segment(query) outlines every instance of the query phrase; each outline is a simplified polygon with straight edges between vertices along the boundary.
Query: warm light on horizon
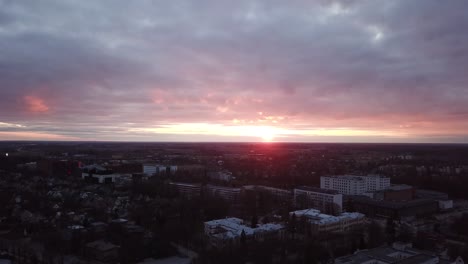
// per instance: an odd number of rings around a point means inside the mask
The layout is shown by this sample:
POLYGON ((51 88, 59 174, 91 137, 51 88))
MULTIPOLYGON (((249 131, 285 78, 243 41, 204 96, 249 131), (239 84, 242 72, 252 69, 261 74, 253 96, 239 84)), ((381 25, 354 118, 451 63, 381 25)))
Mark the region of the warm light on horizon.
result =
POLYGON ((274 128, 268 127, 258 127, 258 131, 255 131, 255 134, 259 137, 265 142, 270 142, 274 141, 276 134, 274 128))
POLYGON ((387 137, 405 138, 409 136, 401 132, 391 131, 382 131, 364 130, 345 128, 329 128, 299 129, 270 126, 240 125, 229 125, 205 123, 179 123, 177 124, 171 124, 154 127, 150 127, 132 128, 128 130, 129 133, 140 134, 144 133, 161 134, 186 135, 205 135, 212 136, 235 137, 243 138, 248 137, 255 138, 259 141, 268 142, 274 142, 278 139, 285 139, 297 137, 348 137, 378 136, 387 137))
POLYGON ((169 134, 192 135, 212 135, 234 137, 251 137, 256 138, 260 141, 273 141, 277 136, 291 134, 287 130, 270 126, 260 126, 228 125, 203 123, 182 123, 178 124, 171 124, 150 128, 141 128, 129 129, 129 132, 137 133, 146 132, 158 134, 169 134))
MULTIPOLYGON (((271 143, 280 142, 336 142, 389 143, 396 142, 407 143, 411 142, 420 143, 430 143, 447 132, 447 130, 427 132, 424 137, 417 137, 422 132, 411 127, 383 128, 378 130, 349 127, 308 127, 305 122, 296 122, 292 124, 284 124, 266 125, 242 122, 232 124, 214 123, 166 123, 141 126, 137 123, 127 122, 112 126, 104 125, 99 127, 100 134, 73 136, 69 134, 35 129, 42 127, 42 123, 27 125, 23 123, 0 122, 0 128, 11 130, 16 129, 21 131, 0 131, 0 140, 42 140, 51 141, 103 141, 184 142, 257 142, 271 143), (110 135, 108 131, 115 131, 110 135)), ((449 137, 444 142, 452 142, 449 137)), ((464 132, 460 130, 458 135, 463 135, 464 132)))

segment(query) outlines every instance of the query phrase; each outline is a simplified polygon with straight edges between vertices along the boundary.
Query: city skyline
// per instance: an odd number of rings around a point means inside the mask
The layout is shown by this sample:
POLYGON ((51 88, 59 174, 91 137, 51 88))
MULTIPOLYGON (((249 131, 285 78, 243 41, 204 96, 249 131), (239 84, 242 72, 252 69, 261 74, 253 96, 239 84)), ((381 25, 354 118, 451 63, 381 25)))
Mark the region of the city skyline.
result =
POLYGON ((0 1, 0 140, 158 141, 293 142, 468 143, 468 97, 466 69, 468 65, 468 35, 464 30, 468 28, 467 1, 411 1, 245 1, 103 1, 86 3, 81 1, 0 1))

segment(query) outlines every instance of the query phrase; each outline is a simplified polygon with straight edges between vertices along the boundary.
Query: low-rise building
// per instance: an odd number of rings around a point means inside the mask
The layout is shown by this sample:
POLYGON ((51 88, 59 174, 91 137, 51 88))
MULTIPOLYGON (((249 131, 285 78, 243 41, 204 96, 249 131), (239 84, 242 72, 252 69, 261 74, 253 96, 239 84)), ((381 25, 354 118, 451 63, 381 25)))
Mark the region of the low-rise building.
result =
POLYGON ((454 205, 452 200, 450 200, 448 194, 446 193, 432 190, 422 189, 417 189, 415 193, 415 197, 422 199, 430 199, 438 201, 439 209, 442 211, 453 209, 454 205))
POLYGON ((282 224, 271 223, 259 225, 255 227, 245 225, 242 219, 231 217, 233 218, 228 218, 209 221, 204 223, 204 230, 212 245, 217 247, 221 247, 229 243, 239 243, 242 236, 245 236, 245 239, 254 240, 259 240, 261 241, 273 236, 281 236, 285 228, 282 224))
POLYGON ((101 184, 106 183, 115 183, 118 178, 122 176, 119 174, 92 174, 90 175, 82 175, 82 179, 92 182, 101 184))
POLYGON ((210 179, 222 181, 228 182, 234 179, 234 177, 230 171, 211 171, 207 173, 207 174, 210 179))
POLYGON ((464 263, 462 259, 458 258, 454 261, 442 259, 432 252, 424 251, 412 248, 411 244, 394 243, 392 246, 384 246, 367 250, 358 251, 353 254, 335 259, 335 264, 356 264, 360 263, 375 264, 388 264, 392 263, 409 264, 435 264, 440 263, 455 264, 462 264, 464 263))
POLYGON ((417 198, 425 199, 444 200, 448 200, 449 198, 448 194, 446 193, 441 192, 432 190, 422 189, 417 189, 415 192, 416 199, 417 198))
POLYGON ((87 257, 95 260, 107 263, 115 263, 117 260, 119 256, 119 248, 118 246, 106 241, 102 240, 99 240, 85 244, 85 253, 87 257))
POLYGON ((296 217, 296 220, 303 218, 308 225, 310 226, 310 230, 314 233, 344 232, 355 229, 361 227, 365 222, 365 215, 355 212, 345 212, 340 214, 336 216, 331 215, 323 214, 318 210, 314 209, 304 209, 306 210, 301 210, 290 212, 290 217, 296 217))
POLYGON ((117 179, 121 177, 131 177, 131 174, 123 175, 124 174, 113 173, 113 171, 112 170, 108 170, 104 167, 99 165, 90 165, 82 168, 82 172, 81 176, 83 180, 94 183, 112 183, 116 182, 117 179))
POLYGON ((452 209, 453 207, 453 200, 438 200, 439 209, 443 211, 452 209))
POLYGON ((369 217, 379 217, 400 219, 410 217, 431 215, 438 212, 438 204, 436 200, 422 199, 416 199, 409 201, 383 201, 377 200, 364 196, 354 196, 350 198, 350 202, 352 210, 362 213, 369 217))
POLYGON ((394 201, 406 201, 413 200, 415 196, 415 188, 409 185, 401 184, 399 185, 392 185, 386 189, 364 194, 365 195, 377 200, 394 201))

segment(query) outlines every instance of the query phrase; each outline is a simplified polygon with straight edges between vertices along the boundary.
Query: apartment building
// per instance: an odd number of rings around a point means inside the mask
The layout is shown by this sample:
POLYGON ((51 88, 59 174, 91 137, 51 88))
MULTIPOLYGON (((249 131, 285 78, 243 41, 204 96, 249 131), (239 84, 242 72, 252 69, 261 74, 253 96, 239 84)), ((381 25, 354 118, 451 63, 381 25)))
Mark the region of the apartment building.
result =
POLYGON ((217 196, 229 201, 236 201, 240 198, 241 188, 226 187, 222 186, 210 185, 206 185, 204 189, 204 191, 208 194, 213 196, 217 196))
POLYGON ((168 183, 175 188, 179 193, 182 196, 189 199, 196 197, 200 197, 202 188, 201 184, 184 183, 178 182, 170 182, 172 183, 168 183))
POLYGON ((305 186, 301 186, 294 189, 294 203, 296 207, 301 209, 308 208, 314 208, 328 214, 338 214, 342 212, 343 204, 343 196, 338 191, 312 187, 305 186))
POLYGON ((360 195, 367 192, 382 190, 386 189, 390 187, 390 178, 384 176, 378 175, 357 176, 353 175, 340 175, 336 176, 322 176, 320 182, 320 188, 326 189, 335 190, 342 194, 349 195, 360 195))

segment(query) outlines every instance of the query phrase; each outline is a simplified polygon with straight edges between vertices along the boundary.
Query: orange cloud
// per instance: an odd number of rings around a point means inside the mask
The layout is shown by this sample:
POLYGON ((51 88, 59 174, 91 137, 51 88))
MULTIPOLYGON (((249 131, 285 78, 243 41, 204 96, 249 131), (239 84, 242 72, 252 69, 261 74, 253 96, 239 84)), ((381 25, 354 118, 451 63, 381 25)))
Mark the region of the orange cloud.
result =
POLYGON ((39 113, 46 112, 50 109, 49 108, 44 101, 44 100, 35 96, 25 96, 24 99, 25 104, 26 104, 27 108, 30 112, 39 113))

